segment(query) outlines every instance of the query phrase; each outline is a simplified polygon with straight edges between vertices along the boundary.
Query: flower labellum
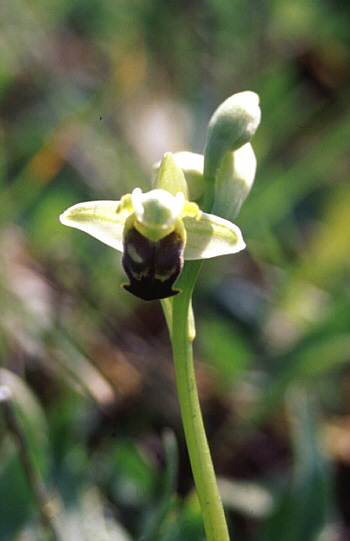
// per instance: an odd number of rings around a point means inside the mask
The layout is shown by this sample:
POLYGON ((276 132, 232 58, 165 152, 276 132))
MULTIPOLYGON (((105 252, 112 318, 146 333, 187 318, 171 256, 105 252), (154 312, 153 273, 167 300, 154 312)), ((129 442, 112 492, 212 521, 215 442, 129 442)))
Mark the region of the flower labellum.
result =
POLYGON ((175 197, 165 190, 156 189, 144 194, 137 187, 131 195, 134 212, 126 222, 123 234, 123 240, 124 248, 122 262, 125 271, 131 283, 122 285, 127 291, 144 300, 154 300, 173 296, 180 293, 180 289, 173 289, 172 287, 182 270, 184 260, 183 256, 186 236, 182 222, 178 219, 183 210, 185 200, 183 194, 179 191, 175 197))
POLYGON ((175 230, 157 241, 153 241, 141 234, 134 225, 126 232, 124 239, 124 250, 122 260, 123 267, 130 281, 130 284, 123 284, 124 289, 136 296, 144 300, 151 300, 160 299, 173 296, 181 292, 179 289, 171 288, 181 272, 184 260, 183 256, 184 248, 184 242, 180 234, 175 230))

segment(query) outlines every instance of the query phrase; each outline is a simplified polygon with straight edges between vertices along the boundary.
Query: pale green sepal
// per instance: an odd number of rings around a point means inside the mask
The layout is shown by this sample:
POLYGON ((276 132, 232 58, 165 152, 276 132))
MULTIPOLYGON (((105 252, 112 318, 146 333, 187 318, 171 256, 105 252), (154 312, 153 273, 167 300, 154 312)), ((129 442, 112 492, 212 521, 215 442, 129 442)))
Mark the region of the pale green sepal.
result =
POLYGON ((182 219, 187 233, 187 239, 184 254, 184 258, 188 260, 205 259, 223 255, 232 254, 243 250, 245 246, 240 229, 229 221, 214 215, 203 213, 199 219, 187 216, 182 219))
MULTIPOLYGON (((183 171, 187 185, 188 191, 188 200, 193 201, 198 203, 203 196, 204 188, 203 174, 204 162, 204 155, 186 151, 182 151, 173 154, 174 163, 183 171)), ((153 168, 153 175, 157 178, 161 162, 157 162, 153 168)), ((153 184, 154 186, 155 181, 154 179, 153 184)))
POLYGON ((235 94, 223 102, 217 109, 212 116, 208 125, 204 154, 204 176, 205 180, 214 180, 223 158, 227 152, 236 150, 251 140, 257 129, 260 122, 261 114, 259 106, 259 98, 256 93, 249 91, 239 93, 235 94))
POLYGON ((90 201, 92 202, 79 203, 69 208, 59 217, 62 224, 78 229, 89 234, 102 242, 119 251, 123 251, 123 231, 126 220, 129 214, 128 212, 117 212, 120 201, 90 201))
POLYGON ((255 154, 249 142, 234 152, 228 152, 223 159, 216 177, 214 203, 211 213, 232 221, 237 216, 244 201, 249 193, 254 181, 256 169, 256 161, 255 154))
POLYGON ((179 192, 182 192, 188 201, 188 190, 186 180, 184 175, 181 169, 177 165, 171 152, 167 152, 164 156, 160 164, 159 169, 154 182, 154 188, 165 190, 174 196, 179 192))

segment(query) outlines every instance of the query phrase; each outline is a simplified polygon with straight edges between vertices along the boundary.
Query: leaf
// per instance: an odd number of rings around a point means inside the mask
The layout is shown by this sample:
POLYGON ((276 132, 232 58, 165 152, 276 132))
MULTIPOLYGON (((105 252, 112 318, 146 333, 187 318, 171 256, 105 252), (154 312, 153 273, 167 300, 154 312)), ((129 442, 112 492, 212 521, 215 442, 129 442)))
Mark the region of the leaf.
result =
POLYGON ((283 541, 298 541, 302 540, 315 541, 327 524, 330 511, 331 493, 332 482, 327 462, 322 452, 317 434, 317 420, 315 416, 315 404, 308 394, 300 388, 294 388, 289 397, 289 410, 291 417, 292 429, 292 439, 294 454, 294 462, 292 470, 292 479, 285 493, 275 511, 266 522, 257 536, 257 541, 270 541, 274 539, 283 539, 283 541))
POLYGON ((41 475, 45 476, 47 472, 49 453, 48 428, 46 418, 38 400, 28 385, 16 374, 4 368, 0 368, 0 384, 10 389, 12 402, 15 414, 25 434, 30 454, 35 466, 39 471, 41 475))

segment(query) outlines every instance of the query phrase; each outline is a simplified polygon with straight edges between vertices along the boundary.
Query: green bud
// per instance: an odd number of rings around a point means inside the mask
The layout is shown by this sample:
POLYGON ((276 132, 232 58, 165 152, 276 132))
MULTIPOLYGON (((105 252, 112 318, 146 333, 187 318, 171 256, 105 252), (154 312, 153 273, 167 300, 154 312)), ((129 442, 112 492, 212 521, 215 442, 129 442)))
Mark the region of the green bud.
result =
MULTIPOLYGON (((233 154, 250 141, 255 133, 260 122, 261 114, 258 95, 250 91, 245 91, 231 96, 221 104, 212 116, 208 125, 206 141, 204 151, 204 171, 203 175, 205 183, 204 197, 202 209, 210 213, 214 207, 219 211, 218 215, 230 218, 236 215, 249 190, 253 180, 250 173, 252 168, 248 165, 249 170, 246 178, 241 166, 237 161, 233 154), (234 201, 232 204, 224 199, 233 197, 234 201), (241 170, 236 174, 237 165, 241 170), (238 192, 237 199, 235 193, 236 188, 238 192), (225 157, 228 153, 232 157, 225 157)), ((254 158, 254 174, 255 172, 255 156, 254 158)), ((240 158, 238 162, 244 162, 240 158)))
POLYGON ((239 93, 235 94, 223 102, 213 114, 208 125, 207 134, 204 152, 204 176, 205 180, 214 180, 225 154, 230 151, 234 151, 250 141, 255 133, 260 122, 261 114, 259 106, 259 98, 256 93, 249 91, 239 93))

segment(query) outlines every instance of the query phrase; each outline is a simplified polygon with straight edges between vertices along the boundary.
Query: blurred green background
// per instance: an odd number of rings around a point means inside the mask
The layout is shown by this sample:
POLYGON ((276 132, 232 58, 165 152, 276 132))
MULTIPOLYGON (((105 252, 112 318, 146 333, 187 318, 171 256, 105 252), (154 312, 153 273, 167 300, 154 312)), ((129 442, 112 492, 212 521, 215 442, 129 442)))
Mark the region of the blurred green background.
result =
MULTIPOLYGON (((207 122, 215 108, 231 94, 248 89, 260 93, 263 118, 253 144, 258 160, 256 183, 237 220, 246 240, 246 252, 205 262, 193 300, 198 329, 195 350, 197 375, 205 422, 233 541, 346 541, 350 539, 350 98, 350 3, 337 0, 58 0, 2 0, 0 10, 0 381, 11 388, 15 414, 26 440, 35 472, 44 479, 51 496, 49 510, 64 541, 201 541, 204 534, 186 452, 176 396, 169 340, 158 302, 143 303, 119 288, 125 278, 118 253, 77 231, 62 227, 57 216, 75 202, 98 199, 116 199, 136 186, 149 187, 152 165, 166 151, 190 150, 202 153, 207 122)), ((0 421, 0 541, 43 541, 53 539, 40 518, 4 408, 0 421)))

